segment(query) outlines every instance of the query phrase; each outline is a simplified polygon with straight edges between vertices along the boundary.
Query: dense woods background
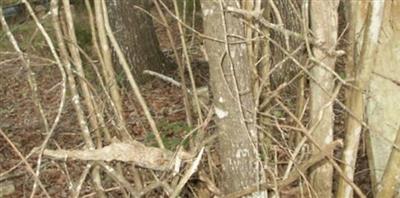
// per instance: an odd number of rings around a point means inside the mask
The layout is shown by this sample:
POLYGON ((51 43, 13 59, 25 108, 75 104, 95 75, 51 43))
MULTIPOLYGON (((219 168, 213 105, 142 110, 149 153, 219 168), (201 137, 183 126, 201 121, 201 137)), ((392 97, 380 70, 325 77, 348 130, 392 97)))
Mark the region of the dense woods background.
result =
POLYGON ((1 0, 0 6, 0 197, 339 197, 397 197, 400 187, 399 117, 400 53, 400 3, 393 0, 362 0, 358 1, 330 0, 84 0, 1 0))

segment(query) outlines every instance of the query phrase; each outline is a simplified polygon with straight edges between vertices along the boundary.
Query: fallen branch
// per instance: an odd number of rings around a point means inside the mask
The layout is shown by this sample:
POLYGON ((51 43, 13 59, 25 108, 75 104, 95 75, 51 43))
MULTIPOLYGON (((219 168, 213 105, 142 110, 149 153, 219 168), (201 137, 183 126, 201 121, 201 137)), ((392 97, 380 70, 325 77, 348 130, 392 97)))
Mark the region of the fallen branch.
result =
MULTIPOLYGON (((146 74, 157 77, 176 86, 180 88, 182 86, 180 82, 177 81, 172 78, 162 74, 149 70, 144 70, 143 73, 146 74)), ((187 91, 190 92, 189 88, 187 91)))
POLYGON ((176 157, 186 161, 192 157, 189 154, 183 151, 179 151, 176 155, 171 151, 154 147, 148 147, 141 143, 136 141, 127 143, 125 142, 113 143, 109 145, 102 148, 91 150, 52 150, 46 149, 43 154, 55 158, 60 159, 64 159, 68 158, 76 160, 83 160, 90 161, 88 160, 101 161, 115 161, 132 162, 141 167, 150 169, 163 171, 172 169, 174 162, 181 160, 175 160, 176 157))

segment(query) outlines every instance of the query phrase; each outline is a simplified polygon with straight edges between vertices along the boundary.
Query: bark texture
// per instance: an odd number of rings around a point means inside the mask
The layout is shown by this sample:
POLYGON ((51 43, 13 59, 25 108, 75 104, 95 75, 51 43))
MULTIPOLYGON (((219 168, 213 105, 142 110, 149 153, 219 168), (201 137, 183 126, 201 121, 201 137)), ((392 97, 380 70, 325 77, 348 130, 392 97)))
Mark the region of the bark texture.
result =
MULTIPOLYGON (((276 42, 270 42, 272 72, 270 76, 271 88, 275 89, 283 83, 291 82, 294 77, 301 71, 300 67, 295 63, 293 59, 305 67, 307 56, 306 50, 304 46, 304 41, 290 36, 281 32, 275 31, 270 31, 271 39, 276 42), (287 53, 292 54, 292 59, 287 54, 287 53), (300 46, 302 49, 298 50, 300 46)), ((271 21, 275 24, 280 24, 283 28, 301 34, 306 29, 302 26, 308 26, 308 21, 304 25, 302 20, 305 14, 302 11, 302 0, 267 0, 263 3, 269 7, 271 21)), ((281 95, 285 95, 294 96, 285 101, 284 102, 286 106, 292 106, 292 104, 296 104, 296 115, 300 118, 303 111, 305 101, 304 94, 304 76, 300 75, 296 80, 283 90, 281 95)), ((290 142, 294 144, 299 141, 300 135, 297 133, 290 133, 290 142)), ((280 132, 276 133, 276 135, 280 136, 280 132)))
MULTIPOLYGON (((251 86, 250 67, 248 63, 247 51, 245 42, 237 43, 240 39, 227 35, 235 35, 244 36, 244 26, 238 17, 228 13, 223 13, 221 7, 222 1, 217 1, 203 0, 201 2, 203 14, 204 33, 220 40, 228 40, 230 44, 209 40, 204 41, 207 54, 209 58, 210 72, 210 82, 215 108, 215 112, 217 116, 216 121, 219 135, 218 150, 222 166, 223 177, 221 184, 225 193, 231 193, 242 190, 263 180, 262 172, 257 159, 257 132, 255 126, 255 120, 252 119, 255 108, 251 86)), ((237 7, 235 1, 225 1, 226 6, 232 6, 237 7)), ((252 196, 257 196, 263 193, 257 193, 252 196)))
MULTIPOLYGON (((365 29, 363 39, 362 41, 361 54, 353 59, 357 60, 354 65, 354 75, 355 81, 353 85, 358 89, 351 89, 347 96, 347 104, 349 109, 352 113, 352 116, 348 116, 346 122, 345 147, 342 158, 344 163, 343 163, 342 167, 346 176, 353 181, 358 148, 362 129, 362 124, 360 121, 364 121, 365 108, 366 104, 365 99, 365 91, 370 80, 372 69, 375 65, 376 53, 383 15, 384 1, 381 1, 371 4, 368 16, 367 21, 363 20, 362 13, 365 9, 360 9, 366 7, 362 3, 366 4, 369 2, 364 2, 352 2, 350 5, 354 15, 351 18, 352 25, 350 36, 354 36, 360 33, 360 27, 365 24, 365 29)), ((339 178, 338 197, 352 197, 353 189, 343 178, 339 178)), ((351 42, 356 45, 353 49, 357 47, 356 38, 350 38, 351 42)), ((350 54, 358 54, 353 52, 350 54)))
MULTIPOLYGON (((311 89, 311 107, 310 111, 311 115, 311 126, 317 125, 312 135, 316 142, 321 146, 331 143, 333 140, 333 120, 334 116, 333 111, 333 107, 331 99, 333 93, 334 83, 334 75, 320 64, 321 63, 333 70, 336 62, 336 57, 328 55, 318 48, 314 48, 313 53, 316 60, 320 62, 315 64, 311 71, 312 79, 310 83, 311 89)), ((313 0, 311 3, 310 8, 311 28, 316 39, 322 43, 322 47, 326 49, 335 49, 338 31, 338 11, 339 0, 331 0, 327 1, 313 0)), ((311 173, 312 185, 318 197, 332 197, 332 189, 333 167, 327 162, 321 164, 311 173)), ((313 148, 314 152, 318 152, 318 148, 313 148)))
MULTIPOLYGON (((135 78, 138 82, 143 82, 147 77, 141 73, 146 69, 159 72, 163 70, 166 61, 160 49, 158 40, 155 31, 151 17, 142 11, 134 7, 139 7, 149 11, 150 0, 110 0, 106 1, 108 13, 112 29, 123 52, 128 61, 128 63, 135 78)), ((118 60, 116 57, 113 62, 118 66, 118 60)))
MULTIPOLYGON (((388 161, 391 154, 395 149, 392 144, 395 140, 396 136, 396 131, 400 124, 399 116, 400 108, 399 104, 400 98, 400 89, 399 85, 400 79, 400 14, 400 1, 393 1, 385 0, 384 14, 380 34, 376 56, 376 61, 373 67, 372 75, 368 86, 367 108, 368 124, 370 128, 368 135, 368 151, 369 166, 371 170, 372 179, 372 186, 379 187, 382 181, 382 177, 388 166, 388 161)), ((399 189, 397 185, 397 190, 399 189)))
MULTIPOLYGON (((271 37, 280 47, 271 43, 271 61, 275 71, 271 74, 271 83, 273 87, 278 87, 281 83, 290 81, 300 70, 300 69, 291 59, 287 59, 285 62, 281 63, 287 56, 282 50, 283 49, 290 53, 290 54, 298 48, 302 43, 302 41, 289 36, 277 31, 271 31, 271 37)), ((301 6, 302 0, 268 0, 269 2, 268 6, 270 7, 271 11, 271 20, 273 23, 282 25, 283 28, 299 33, 303 31, 302 27, 301 14, 301 6)), ((305 57, 305 53, 299 53, 294 54, 293 58, 297 59, 300 63, 304 64, 305 57)))
MULTIPOLYGON (((375 197, 379 198, 394 197, 399 197, 399 188, 400 184, 399 180, 400 174, 400 152, 397 148, 393 147, 392 150, 391 154, 384 172, 381 183, 379 186, 375 197)), ((397 131, 397 136, 394 142, 394 144, 398 147, 400 144, 400 130, 397 131)))

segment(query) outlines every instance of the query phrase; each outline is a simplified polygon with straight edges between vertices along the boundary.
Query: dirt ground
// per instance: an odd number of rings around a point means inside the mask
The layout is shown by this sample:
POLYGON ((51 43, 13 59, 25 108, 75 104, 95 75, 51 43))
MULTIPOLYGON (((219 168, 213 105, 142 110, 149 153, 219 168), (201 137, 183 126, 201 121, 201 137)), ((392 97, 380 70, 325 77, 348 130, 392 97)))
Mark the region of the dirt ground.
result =
MULTIPOLYGON (((16 54, 1 54, 1 62, 0 83, 0 127, 24 156, 28 155, 33 148, 40 146, 45 136, 43 125, 40 115, 31 98, 31 90, 28 83, 26 71, 19 61, 15 60, 16 54)), ((185 114, 181 100, 181 90, 162 81, 156 79, 143 86, 142 92, 157 122, 164 123, 161 127, 169 129, 175 123, 183 123, 185 114)), ((33 181, 31 175, 25 168, 17 154, 5 140, 4 138, 0 138, 0 182, 7 180, 12 181, 17 191, 8 197, 25 197, 30 192, 33 181), (12 173, 6 174, 12 168, 12 173)), ((49 193, 57 197, 64 197, 68 194, 69 190, 67 177, 71 177, 74 182, 80 175, 83 167, 83 163, 69 162, 65 163, 45 158, 42 165, 41 179, 49 193)), ((49 123, 53 122, 60 100, 60 75, 55 65, 43 65, 39 63, 33 67, 39 88, 40 98, 48 118, 49 123)), ((68 97, 67 102, 59 123, 48 148, 80 148, 83 142, 72 105, 68 97)), ((129 90, 125 90, 125 115, 127 119, 128 127, 132 134, 140 140, 144 140, 146 136, 148 127, 142 124, 146 122, 142 114, 139 105, 129 98, 134 98, 129 90)), ((37 159, 36 154, 27 159, 33 167, 37 159)), ((82 194, 91 193, 90 189, 82 190, 82 194)), ((168 129, 165 133, 175 132, 168 129)))

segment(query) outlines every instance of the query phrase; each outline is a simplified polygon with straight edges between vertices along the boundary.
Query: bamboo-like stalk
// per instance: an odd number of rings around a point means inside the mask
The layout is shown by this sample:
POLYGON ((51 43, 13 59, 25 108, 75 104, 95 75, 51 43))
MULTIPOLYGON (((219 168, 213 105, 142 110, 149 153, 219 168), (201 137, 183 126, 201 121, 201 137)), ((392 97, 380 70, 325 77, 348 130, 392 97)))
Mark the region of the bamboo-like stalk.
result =
MULTIPOLYGON (((104 36, 102 33, 96 34, 96 31, 93 17, 92 10, 89 0, 85 0, 86 7, 89 14, 89 19, 91 28, 92 42, 103 69, 107 67, 105 64, 108 61, 104 60, 110 58, 102 54, 96 38, 104 36)), ((111 92, 111 98, 107 89, 103 86, 104 84, 100 76, 99 79, 115 115, 117 115, 117 121, 120 128, 122 128, 122 137, 128 140, 132 140, 131 135, 127 132, 126 124, 122 115, 121 109, 118 108, 118 104, 114 103, 118 100, 112 99, 113 95, 111 92)), ((138 189, 144 188, 141 180, 140 173, 133 163, 131 169, 133 174, 135 186, 138 189)), ((104 131, 105 136, 107 142, 111 142, 111 136, 108 131, 106 126, 102 115, 98 113, 98 116, 100 123, 105 130, 104 131)), ((118 163, 116 169, 119 174, 123 177, 123 173, 122 169, 121 164, 118 163)), ((97 13, 97 17, 102 16, 104 17, 103 13, 97 13)), ((101 12, 105 11, 104 10, 101 4, 101 12)), ((91 100, 94 100, 93 96, 91 100)), ((105 28, 104 26, 100 28, 105 28)))
POLYGON ((105 23, 105 19, 107 12, 103 12, 103 6, 100 1, 94 1, 95 11, 95 15, 97 31, 100 45, 101 56, 103 65, 102 66, 104 78, 107 85, 111 94, 110 94, 117 111, 115 112, 117 117, 117 124, 119 128, 123 133, 121 134, 124 139, 128 139, 132 140, 133 139, 126 129, 126 125, 125 120, 122 114, 123 111, 122 106, 122 102, 121 97, 118 85, 115 76, 115 72, 112 63, 112 56, 107 37, 106 28, 104 24, 105 23))
POLYGON ((85 79, 85 75, 82 64, 82 60, 79 52, 77 39, 75 33, 75 29, 69 0, 62 0, 66 22, 67 28, 66 36, 69 41, 67 44, 71 56, 71 60, 76 69, 77 73, 80 77, 78 81, 81 88, 85 104, 88 110, 89 114, 89 121, 94 131, 95 130, 98 141, 97 143, 101 148, 101 136, 99 132, 99 125, 97 119, 96 120, 97 109, 92 101, 92 96, 90 93, 89 87, 83 79, 85 79))
MULTIPOLYGON (((203 121, 200 104, 199 101, 197 93, 197 89, 194 78, 191 65, 190 58, 188 54, 186 43, 184 35, 184 31, 182 27, 182 24, 178 22, 179 23, 177 23, 180 35, 181 42, 183 51, 183 53, 188 71, 191 84, 192 92, 196 94, 193 94, 194 98, 194 102, 200 123, 204 122, 203 121)), ((175 11, 177 17, 180 17, 178 6, 176 0, 173 0, 173 3, 175 11)))
MULTIPOLYGON (((37 162, 36 177, 38 177, 39 179, 41 165, 42 155, 43 151, 47 145, 55 130, 60 120, 61 116, 63 110, 65 105, 66 91, 66 75, 63 67, 61 63, 58 55, 56 51, 53 43, 49 35, 46 31, 43 26, 39 21, 33 10, 32 6, 30 4, 27 0, 22 0, 22 3, 24 3, 27 10, 29 14, 32 18, 40 32, 43 36, 50 49, 51 53, 52 54, 54 58, 58 68, 61 74, 62 80, 62 88, 60 102, 56 117, 55 118, 52 125, 49 130, 47 135, 41 146, 37 162)), ((35 181, 30 197, 33 197, 35 194, 37 186, 38 181, 35 181)), ((16 41, 14 41, 14 47, 18 46, 16 45, 16 41)), ((5 22, 3 25, 7 25, 5 22)), ((21 50, 18 51, 22 52, 21 50)))
MULTIPOLYGON (((247 50, 249 65, 251 69, 251 83, 255 85, 252 89, 254 96, 258 87, 256 83, 257 83, 257 68, 255 62, 256 62, 255 58, 256 52, 254 47, 253 46, 253 35, 255 31, 253 30, 251 26, 247 25, 245 25, 245 36, 246 40, 247 50)), ((249 12, 253 11, 254 8, 255 10, 255 2, 251 0, 252 1, 243 1, 243 9, 247 10, 249 12)), ((250 24, 252 23, 252 18, 248 16, 245 16, 245 20, 250 24)))
MULTIPOLYGON (((86 120, 84 112, 82 108, 79 94, 75 79, 72 70, 72 66, 69 60, 70 58, 67 50, 67 46, 64 41, 64 37, 61 28, 62 28, 60 22, 58 6, 58 0, 54 0, 51 2, 52 16, 52 23, 55 30, 56 38, 57 42, 60 52, 61 61, 65 68, 67 75, 68 84, 70 88, 72 97, 73 106, 76 112, 77 117, 81 130, 86 146, 90 149, 95 149, 95 146, 91 137, 87 121, 86 120)), ((99 169, 92 169, 92 179, 96 185, 97 196, 102 197, 106 197, 102 190, 103 188, 101 184, 101 179, 99 169)))
POLYGON ((130 71, 127 61, 124 56, 113 33, 108 19, 108 14, 107 16, 105 1, 101 0, 102 8, 102 14, 104 14, 104 24, 107 35, 110 40, 110 41, 116 52, 117 56, 124 71, 133 90, 136 97, 142 108, 151 128, 153 133, 154 133, 156 140, 159 146, 164 149, 165 147, 161 138, 160 134, 158 130, 155 122, 149 110, 145 100, 142 95, 138 86, 131 72, 130 71))
MULTIPOLYGON (((94 18, 91 4, 89 0, 85 0, 85 6, 87 10, 89 19, 89 23, 91 32, 92 40, 92 44, 97 56, 101 66, 104 68, 104 63, 102 55, 97 38, 97 32, 95 26, 95 18, 94 18)), ((118 110, 113 102, 109 93, 101 76, 100 72, 98 72, 97 66, 93 64, 93 60, 89 60, 92 65, 98 77, 98 79, 102 88, 105 93, 106 96, 109 101, 114 112, 117 112, 118 110)), ((98 111, 98 112, 97 116, 104 133, 105 138, 107 142, 111 142, 111 135, 105 123, 104 119, 103 114, 98 111)), ((90 58, 87 54, 83 53, 81 54, 84 54, 86 58, 90 59, 90 58)), ((93 97, 92 96, 93 104, 95 104, 96 103, 93 97)))
MULTIPOLYGON (((70 0, 62 0, 66 22, 67 29, 66 36, 69 41, 67 45, 70 53, 72 62, 76 69, 77 73, 80 77, 78 81, 83 93, 83 96, 85 104, 89 113, 89 121, 92 127, 96 134, 97 138, 97 147, 102 147, 102 140, 100 132, 99 124, 97 119, 98 117, 104 126, 104 123, 103 117, 98 115, 99 114, 97 104, 93 102, 93 96, 90 92, 89 88, 87 84, 83 79, 85 79, 85 75, 82 64, 82 60, 79 53, 77 38, 76 37, 71 8, 70 7, 70 0)), ((106 197, 102 191, 103 187, 102 187, 100 174, 98 164, 92 170, 93 178, 98 196, 102 197, 106 197)))
MULTIPOLYGON (((2 13, 2 8, 0 8, 1 26, 3 30, 5 30, 6 33, 9 40, 13 46, 15 51, 16 51, 20 60, 27 71, 27 77, 30 88, 32 92, 32 100, 35 105, 39 111, 44 127, 45 132, 47 135, 47 139, 51 136, 53 132, 51 131, 50 131, 48 122, 45 111, 44 110, 38 92, 38 86, 35 75, 34 71, 33 71, 28 57, 25 56, 20 47, 17 41, 9 28, 9 27, 2 13)), ((36 168, 36 175, 39 176, 40 172, 41 156, 39 156, 38 161, 38 165, 36 168)), ((48 141, 45 140, 43 145, 42 143, 42 148, 44 148, 48 141)), ((64 84, 62 85, 65 85, 65 79, 63 80, 64 84)))
MULTIPOLYGON (((369 8, 364 37, 362 43, 361 53, 359 58, 356 58, 357 61, 354 68, 355 80, 354 84, 358 89, 352 89, 347 97, 348 97, 349 109, 354 115, 347 118, 346 128, 345 147, 343 153, 342 161, 344 162, 342 167, 347 177, 353 180, 354 176, 355 166, 362 127, 362 123, 358 120, 364 120, 364 112, 366 103, 364 99, 364 92, 367 88, 376 57, 376 53, 383 17, 385 0, 380 1, 373 1, 369 2, 369 8)), ((341 178, 339 182, 337 197, 351 197, 353 193, 351 187, 341 178)), ((364 23, 358 20, 353 23, 364 23)), ((354 41, 355 38, 350 38, 354 41)), ((356 4, 352 5, 356 7, 356 4)))
POLYGON ((181 83, 181 87, 185 109, 186 117, 186 121, 188 125, 188 126, 192 126, 192 117, 191 108, 188 92, 187 94, 186 80, 185 73, 185 69, 179 56, 178 52, 176 48, 176 44, 173 35, 172 37, 171 29, 165 16, 161 9, 157 0, 153 0, 153 2, 161 18, 161 19, 164 24, 166 28, 167 34, 168 39, 173 50, 175 59, 178 66, 179 78, 180 76, 181 83))
MULTIPOLYGON (((310 82, 311 97, 311 104, 310 108, 311 120, 311 125, 314 125, 318 120, 319 115, 322 110, 322 116, 320 121, 316 126, 315 131, 312 135, 317 143, 322 146, 331 143, 333 140, 333 105, 329 104, 330 100, 330 96, 333 92, 334 86, 334 75, 326 69, 333 70, 336 62, 336 56, 330 56, 315 46, 313 49, 314 59, 320 61, 311 69, 311 77, 316 80, 310 82), (323 67, 324 64, 328 67, 323 67)), ((323 41, 322 43, 323 48, 328 49, 334 49, 337 41, 338 23, 338 15, 337 11, 339 4, 339 0, 322 1, 316 0, 312 0, 310 6, 310 10, 311 28, 317 40, 323 41)), ((317 197, 332 197, 333 177, 333 168, 331 164, 327 163, 323 163, 311 172, 311 183, 316 193, 317 197)), ((313 152, 319 150, 313 146, 313 152)))
MULTIPOLYGON (((268 110, 261 108, 261 101, 266 101, 267 94, 270 90, 270 78, 269 73, 271 69, 271 64, 270 60, 271 56, 270 42, 266 39, 261 39, 259 43, 260 48, 261 56, 257 62, 255 63, 254 70, 257 70, 257 74, 260 79, 255 82, 255 95, 255 104, 256 110, 254 114, 254 119, 258 121, 257 124, 263 127, 264 132, 266 131, 269 135, 271 128, 266 124, 270 122, 269 119, 261 115, 263 113, 267 113, 268 110), (258 72, 257 67, 261 68, 258 72)), ((263 167, 268 167, 271 160, 268 154, 270 151, 272 141, 265 133, 261 133, 259 138, 260 142, 260 147, 263 151, 263 155, 265 159, 263 163, 263 167)), ((259 29, 262 32, 258 32, 259 36, 264 36, 268 38, 270 35, 270 30, 260 25, 259 29)), ((268 7, 262 11, 262 16, 270 16, 271 10, 272 8, 268 7)), ((277 188, 273 188, 273 194, 279 194, 277 188)), ((260 5, 256 7, 262 7, 260 5)), ((276 185, 276 180, 274 180, 274 181, 276 185)))
POLYGON ((61 61, 63 64, 67 73, 68 84, 70 88, 72 97, 73 104, 76 111, 80 127, 81 127, 83 137, 88 147, 93 149, 94 145, 90 135, 89 127, 88 126, 81 105, 80 98, 73 73, 71 64, 69 61, 69 56, 66 45, 64 41, 64 37, 62 33, 59 19, 58 4, 58 0, 54 0, 52 3, 52 20, 53 26, 55 30, 57 42, 60 52, 61 61))
MULTIPOLYGON (((5 31, 8 38, 17 52, 23 64, 28 71, 28 82, 32 90, 32 99, 37 107, 38 107, 44 123, 45 129, 48 134, 45 140, 42 145, 41 152, 47 144, 54 130, 49 130, 47 120, 45 116, 44 111, 40 102, 40 100, 37 94, 37 84, 34 75, 33 71, 31 69, 29 62, 25 59, 24 55, 17 42, 14 36, 11 32, 3 14, 2 8, 0 5, 0 23, 3 30, 5 31)), ((38 166, 35 173, 32 167, 28 164, 26 160, 18 150, 12 143, 0 128, 0 132, 8 142, 15 150, 18 154, 22 160, 27 166, 27 168, 33 175, 35 181, 32 190, 31 196, 32 198, 35 194, 38 184, 43 191, 46 197, 50 197, 46 189, 40 180, 39 176, 40 174, 40 168, 42 155, 42 152, 39 153, 38 163, 37 161, 38 166)), ((65 87, 65 75, 62 71, 63 81, 63 95, 61 103, 64 107, 65 87)))

